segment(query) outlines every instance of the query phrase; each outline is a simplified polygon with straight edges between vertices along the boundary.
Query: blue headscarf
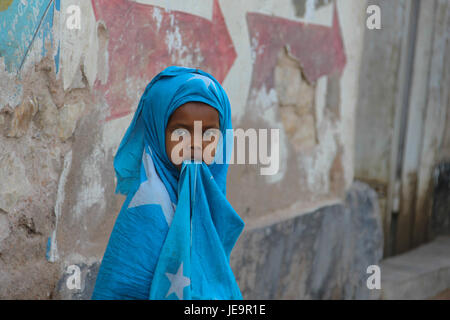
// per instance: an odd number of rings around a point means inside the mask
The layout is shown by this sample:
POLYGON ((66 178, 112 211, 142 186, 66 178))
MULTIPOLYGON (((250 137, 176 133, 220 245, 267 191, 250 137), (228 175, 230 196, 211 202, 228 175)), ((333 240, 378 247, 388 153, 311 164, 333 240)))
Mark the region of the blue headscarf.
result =
POLYGON ((116 192, 127 195, 112 232, 99 270, 92 299, 243 299, 229 264, 230 253, 244 226, 243 221, 233 209, 225 197, 226 190, 227 160, 231 151, 232 139, 219 140, 218 151, 212 164, 184 162, 180 172, 172 163, 166 153, 165 142, 165 130, 171 114, 179 107, 188 102, 202 102, 216 109, 219 114, 222 137, 226 137, 226 130, 232 128, 230 106, 228 98, 220 83, 211 75, 199 69, 171 66, 159 73, 146 87, 132 121, 121 142, 114 160, 117 182, 116 192))

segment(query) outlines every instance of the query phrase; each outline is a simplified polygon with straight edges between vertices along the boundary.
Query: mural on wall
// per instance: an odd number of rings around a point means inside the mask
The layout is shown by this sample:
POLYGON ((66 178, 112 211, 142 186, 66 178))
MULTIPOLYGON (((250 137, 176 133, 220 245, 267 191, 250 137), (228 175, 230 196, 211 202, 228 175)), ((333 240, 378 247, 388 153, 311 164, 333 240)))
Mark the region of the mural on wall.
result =
POLYGON ((92 0, 96 20, 106 24, 99 27, 101 32, 107 29, 108 73, 106 81, 97 80, 95 88, 102 93, 110 109, 110 114, 107 120, 118 118, 127 115, 137 106, 141 94, 148 83, 155 75, 166 67, 173 64, 198 67, 214 75, 220 83, 224 80, 237 55, 225 23, 218 1, 214 0, 212 21, 204 18, 178 11, 169 11, 160 7, 132 2, 128 0, 92 0))
MULTIPOLYGON (((4 58, 5 67, 8 72, 16 72, 21 69, 32 45, 36 43, 41 47, 42 56, 45 56, 46 52, 45 41, 53 42, 53 38, 52 34, 54 11, 59 10, 60 0, 39 0, 33 1, 9 0, 0 2, 0 40, 0 57, 4 58)), ((57 67, 58 69, 58 62, 56 59, 57 67)))
MULTIPOLYGON (((296 151, 302 151, 309 150, 318 144, 317 120, 318 116, 315 107, 316 86, 319 79, 324 76, 339 77, 346 64, 346 59, 336 5, 334 5, 331 27, 294 21, 258 13, 247 13, 247 20, 254 64, 248 104, 252 105, 261 93, 270 97, 274 92, 276 97, 273 97, 278 105, 281 121, 289 140, 296 151)), ((333 109, 339 108, 339 101, 334 101, 333 109)))
MULTIPOLYGON (((283 198, 275 205, 273 199, 266 201, 255 199, 255 208, 253 215, 263 222, 262 212, 268 208, 268 218, 271 211, 290 206, 295 202, 301 208, 316 202, 331 201, 338 198, 345 181, 343 159, 345 143, 342 136, 341 115, 341 75, 347 63, 337 4, 330 4, 322 8, 327 14, 329 24, 323 25, 288 19, 256 12, 248 12, 246 15, 253 68, 249 91, 246 104, 247 116, 243 124, 249 127, 280 128, 279 157, 279 173, 261 178, 246 176, 246 188, 258 188, 261 193, 273 194, 273 187, 282 190, 283 198), (290 184, 292 189, 283 187, 290 184)), ((233 195, 236 203, 246 203, 237 192, 233 195)))
POLYGON ((269 15, 251 12, 247 13, 247 22, 253 50, 255 54, 254 70, 251 88, 259 89, 263 84, 268 88, 274 88, 274 71, 277 64, 277 58, 280 51, 283 46, 289 46, 290 54, 300 62, 303 74, 308 82, 312 83, 316 81, 322 76, 331 74, 334 72, 341 72, 345 66, 346 61, 336 6, 334 10, 332 27, 312 24, 307 24, 269 15))

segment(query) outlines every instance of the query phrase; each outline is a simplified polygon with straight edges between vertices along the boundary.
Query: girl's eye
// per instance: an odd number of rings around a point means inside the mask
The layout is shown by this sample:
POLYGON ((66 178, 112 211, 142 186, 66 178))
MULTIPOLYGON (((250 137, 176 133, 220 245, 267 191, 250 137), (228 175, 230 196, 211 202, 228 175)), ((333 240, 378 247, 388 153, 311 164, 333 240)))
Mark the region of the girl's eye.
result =
POLYGON ((206 138, 216 137, 219 136, 219 129, 215 129, 211 128, 213 129, 209 129, 205 131, 203 135, 204 135, 205 139, 206 138))
POLYGON ((187 135, 188 134, 190 133, 185 129, 181 128, 177 128, 179 129, 175 129, 172 133, 172 135, 178 136, 178 137, 187 135))

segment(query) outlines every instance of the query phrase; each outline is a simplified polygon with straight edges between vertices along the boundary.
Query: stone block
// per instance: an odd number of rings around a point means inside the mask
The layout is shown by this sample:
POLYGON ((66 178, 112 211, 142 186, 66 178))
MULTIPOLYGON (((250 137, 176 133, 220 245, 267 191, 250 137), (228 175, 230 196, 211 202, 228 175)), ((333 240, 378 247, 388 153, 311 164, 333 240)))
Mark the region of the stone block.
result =
POLYGON ((377 196, 374 190, 362 183, 356 181, 348 192, 344 203, 325 207, 273 225, 244 232, 238 241, 231 257, 232 267, 243 295, 244 299, 377 299, 380 293, 378 289, 368 290, 366 283, 368 276, 367 267, 371 265, 379 265, 383 251, 383 236, 377 196))
POLYGON ((388 300, 413 300, 430 298, 445 290, 450 288, 450 236, 440 236, 433 241, 400 255, 383 260, 380 266, 381 270, 381 298, 388 300))

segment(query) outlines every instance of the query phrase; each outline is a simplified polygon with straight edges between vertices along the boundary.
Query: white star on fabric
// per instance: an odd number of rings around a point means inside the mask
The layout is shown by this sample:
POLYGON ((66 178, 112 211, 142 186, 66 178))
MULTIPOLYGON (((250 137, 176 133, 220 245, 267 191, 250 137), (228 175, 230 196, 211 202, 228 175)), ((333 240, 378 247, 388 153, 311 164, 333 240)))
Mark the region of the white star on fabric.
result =
POLYGON ((188 81, 195 80, 193 79, 198 79, 202 80, 205 84, 207 88, 208 88, 210 84, 212 84, 214 88, 214 89, 218 90, 217 89, 213 80, 208 77, 199 74, 195 74, 195 75, 187 80, 188 81))
POLYGON ((176 206, 171 202, 170 197, 164 185, 157 174, 151 156, 144 149, 143 160, 144 166, 147 178, 139 187, 129 204, 128 208, 131 208, 145 205, 154 204, 160 205, 167 223, 170 228, 176 206))
POLYGON ((190 285, 190 278, 183 275, 183 262, 182 262, 176 274, 166 273, 165 273, 171 283, 171 285, 166 296, 166 299, 171 293, 175 293, 179 300, 183 300, 183 290, 185 287, 190 285))

